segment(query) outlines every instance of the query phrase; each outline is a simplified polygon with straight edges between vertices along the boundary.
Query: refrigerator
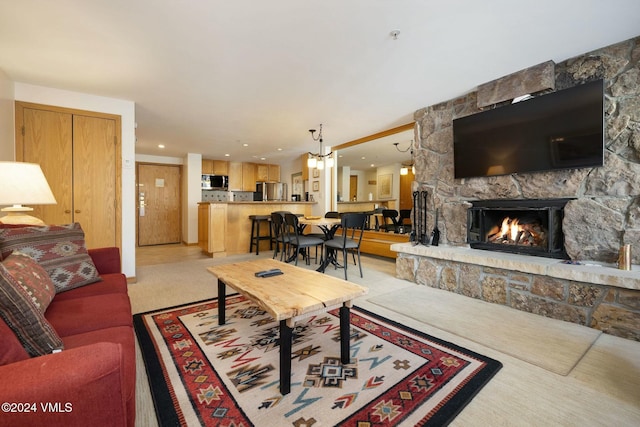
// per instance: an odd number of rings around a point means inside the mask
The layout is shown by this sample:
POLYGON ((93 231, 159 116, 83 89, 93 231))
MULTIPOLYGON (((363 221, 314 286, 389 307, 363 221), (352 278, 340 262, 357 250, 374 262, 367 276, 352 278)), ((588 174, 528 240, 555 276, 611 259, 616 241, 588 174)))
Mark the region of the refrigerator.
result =
POLYGON ((280 182, 256 182, 256 192, 262 195, 262 201, 288 201, 288 197, 287 184, 280 182))

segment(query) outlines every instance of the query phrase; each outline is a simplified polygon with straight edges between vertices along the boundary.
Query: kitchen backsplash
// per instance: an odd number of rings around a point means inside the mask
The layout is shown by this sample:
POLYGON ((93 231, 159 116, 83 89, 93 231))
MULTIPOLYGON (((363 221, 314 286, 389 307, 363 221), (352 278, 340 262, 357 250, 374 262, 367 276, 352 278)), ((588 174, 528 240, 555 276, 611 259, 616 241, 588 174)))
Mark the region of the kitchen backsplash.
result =
POLYGON ((205 202, 218 201, 224 202, 233 201, 253 201, 253 192, 240 192, 238 191, 230 192, 218 190, 202 190, 202 197, 201 201, 205 202))

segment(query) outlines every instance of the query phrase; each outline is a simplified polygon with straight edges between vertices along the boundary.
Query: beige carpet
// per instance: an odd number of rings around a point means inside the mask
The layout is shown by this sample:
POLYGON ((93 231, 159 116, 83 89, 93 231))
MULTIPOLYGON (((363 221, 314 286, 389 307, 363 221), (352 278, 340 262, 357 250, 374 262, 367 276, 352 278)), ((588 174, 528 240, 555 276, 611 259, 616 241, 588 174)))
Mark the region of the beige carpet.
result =
POLYGON ((458 295, 445 291, 424 286, 413 287, 369 298, 369 302, 405 315, 419 321, 479 343, 550 371, 562 375, 568 375, 590 348, 602 332, 572 323, 558 321, 458 295))

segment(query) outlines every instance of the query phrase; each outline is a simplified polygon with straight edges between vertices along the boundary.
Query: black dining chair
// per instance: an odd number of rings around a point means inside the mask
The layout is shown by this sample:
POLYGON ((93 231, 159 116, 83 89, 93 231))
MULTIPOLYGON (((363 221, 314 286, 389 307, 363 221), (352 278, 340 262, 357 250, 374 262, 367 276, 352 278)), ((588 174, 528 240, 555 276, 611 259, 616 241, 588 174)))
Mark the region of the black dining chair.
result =
POLYGON ((292 253, 295 249, 295 265, 297 265, 300 252, 301 254, 301 249, 305 249, 304 255, 308 266, 310 263, 310 253, 309 249, 314 246, 316 247, 316 255, 315 260, 317 264, 318 246, 320 246, 321 254, 325 240, 321 238, 304 235, 299 233, 299 224, 297 215, 289 213, 286 213, 284 217, 285 231, 287 237, 288 235, 288 243, 292 253))
POLYGON ((398 219, 398 215, 399 215, 397 210, 390 209, 386 209, 382 211, 383 219, 383 224, 380 228, 384 229, 387 233, 388 232, 392 231, 397 234, 399 225, 398 219), (389 218, 391 220, 391 224, 388 223, 389 218))
POLYGON ((354 265, 355 263, 355 254, 357 254, 358 261, 357 262, 360 272, 360 276, 363 277, 360 255, 360 248, 366 222, 367 218, 367 214, 363 213, 344 213, 341 218, 342 234, 324 243, 325 247, 325 257, 329 258, 329 250, 342 251, 343 257, 345 280, 347 279, 348 252, 354 253, 354 265))
POLYGON ((289 242, 289 237, 285 234, 285 230, 284 215, 286 212, 281 211, 271 212, 271 218, 272 232, 275 242, 275 246, 274 253, 272 258, 275 259, 280 252, 280 259, 281 261, 285 260, 288 254, 289 242))
POLYGON ((411 216, 411 209, 401 209, 399 212, 399 219, 398 221, 400 226, 404 227, 405 233, 406 233, 410 232, 412 227, 411 216), (404 221, 408 220, 408 223, 404 221))

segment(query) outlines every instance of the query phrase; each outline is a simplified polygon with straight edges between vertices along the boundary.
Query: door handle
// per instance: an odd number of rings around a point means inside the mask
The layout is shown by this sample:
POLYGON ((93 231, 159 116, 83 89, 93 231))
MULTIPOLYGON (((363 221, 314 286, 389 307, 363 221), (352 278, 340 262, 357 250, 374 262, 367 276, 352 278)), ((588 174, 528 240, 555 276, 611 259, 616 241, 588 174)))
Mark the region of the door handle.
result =
POLYGON ((75 210, 75 213, 81 213, 81 211, 79 210, 75 210))
POLYGON ((66 214, 72 213, 71 212, 71 210, 67 209, 63 212, 66 214))

